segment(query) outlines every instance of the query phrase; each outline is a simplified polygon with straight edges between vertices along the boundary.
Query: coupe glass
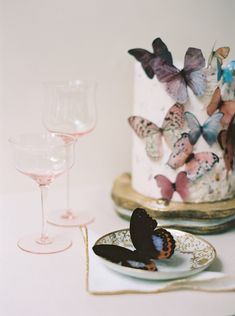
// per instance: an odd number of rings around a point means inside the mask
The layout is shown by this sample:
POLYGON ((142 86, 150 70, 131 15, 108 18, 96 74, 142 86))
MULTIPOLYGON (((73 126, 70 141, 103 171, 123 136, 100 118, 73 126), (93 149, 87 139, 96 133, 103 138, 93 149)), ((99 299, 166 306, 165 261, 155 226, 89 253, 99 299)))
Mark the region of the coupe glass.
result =
MULTIPOLYGON (((75 81, 54 82, 46 84, 46 97, 45 106, 43 114, 43 123, 47 130, 53 133, 64 133, 68 135, 72 135, 76 140, 80 137, 90 132, 94 129, 96 121, 95 92, 96 88, 95 84, 88 84, 80 80, 73 80, 75 81)), ((93 221, 93 216, 87 212, 81 209, 77 210, 72 209, 70 205, 70 173, 68 169, 67 173, 66 194, 66 206, 65 210, 56 211, 51 213, 48 218, 48 222, 55 225, 68 227, 81 226, 89 224, 93 221)))
POLYGON ((42 224, 41 233, 25 237, 19 240, 18 243, 19 248, 28 252, 42 254, 48 254, 62 251, 70 247, 72 243, 71 240, 63 236, 49 236, 47 232, 46 217, 46 211, 45 206, 47 191, 50 184, 59 176, 68 170, 73 165, 74 159, 74 138, 67 135, 46 133, 48 134, 27 134, 14 137, 9 140, 13 149, 13 157, 15 166, 18 171, 34 180, 39 186, 41 193, 42 224))

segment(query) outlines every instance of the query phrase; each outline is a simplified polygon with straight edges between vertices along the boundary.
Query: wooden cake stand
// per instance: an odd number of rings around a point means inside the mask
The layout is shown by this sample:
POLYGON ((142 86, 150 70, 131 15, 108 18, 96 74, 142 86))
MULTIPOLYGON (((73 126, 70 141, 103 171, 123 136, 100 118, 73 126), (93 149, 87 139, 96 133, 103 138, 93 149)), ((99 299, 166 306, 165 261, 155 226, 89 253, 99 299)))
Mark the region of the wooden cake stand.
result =
POLYGON ((112 198, 114 202, 116 212, 122 217, 126 219, 130 218, 133 210, 138 207, 146 209, 153 218, 156 218, 159 224, 165 227, 178 229, 198 234, 207 234, 220 233, 232 228, 235 227, 235 198, 218 202, 204 203, 187 203, 171 202, 167 204, 163 199, 155 199, 144 196, 134 191, 131 185, 131 175, 128 173, 124 173, 115 180, 112 189, 112 198))

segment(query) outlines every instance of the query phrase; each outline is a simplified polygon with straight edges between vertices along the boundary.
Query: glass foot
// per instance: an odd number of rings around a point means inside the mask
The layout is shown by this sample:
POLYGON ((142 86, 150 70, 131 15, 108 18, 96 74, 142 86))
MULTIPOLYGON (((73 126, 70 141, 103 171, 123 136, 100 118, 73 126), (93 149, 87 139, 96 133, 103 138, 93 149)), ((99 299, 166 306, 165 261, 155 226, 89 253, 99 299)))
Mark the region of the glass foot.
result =
POLYGON ((49 212, 47 218, 48 223, 58 226, 69 227, 73 227, 84 226, 89 224, 94 221, 94 219, 93 215, 86 212, 78 211, 80 212, 66 211, 58 211, 54 212, 49 212))
POLYGON ((17 244, 20 249, 30 253, 39 254, 49 254, 61 252, 71 247, 72 243, 72 242, 68 237, 64 236, 55 236, 51 238, 47 237, 47 238, 40 239, 40 234, 33 234, 35 235, 30 235, 22 238, 19 240, 17 244))

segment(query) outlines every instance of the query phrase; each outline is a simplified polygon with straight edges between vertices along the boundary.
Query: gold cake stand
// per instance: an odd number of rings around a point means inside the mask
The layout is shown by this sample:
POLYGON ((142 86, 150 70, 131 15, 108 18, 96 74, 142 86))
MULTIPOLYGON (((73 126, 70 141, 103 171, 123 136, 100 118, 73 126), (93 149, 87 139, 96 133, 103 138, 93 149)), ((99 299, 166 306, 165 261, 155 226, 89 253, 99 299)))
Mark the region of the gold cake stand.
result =
POLYGON ((134 190, 131 185, 131 175, 128 173, 124 173, 115 180, 112 189, 112 198, 114 202, 115 210, 120 216, 126 219, 130 218, 133 210, 138 207, 146 209, 151 216, 157 219, 159 225, 170 228, 178 229, 198 234, 207 234, 220 233, 235 227, 235 198, 218 202, 204 203, 189 203, 171 202, 167 204, 163 199, 155 199, 144 196, 134 190))

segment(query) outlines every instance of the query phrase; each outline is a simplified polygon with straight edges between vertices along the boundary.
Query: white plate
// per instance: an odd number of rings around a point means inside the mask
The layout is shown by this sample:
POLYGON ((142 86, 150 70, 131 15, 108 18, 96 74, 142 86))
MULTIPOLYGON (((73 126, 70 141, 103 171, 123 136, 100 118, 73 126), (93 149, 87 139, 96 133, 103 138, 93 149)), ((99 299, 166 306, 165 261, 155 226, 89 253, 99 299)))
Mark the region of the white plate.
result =
MULTIPOLYGON (((173 236, 176 242, 176 246, 175 251, 171 258, 163 260, 156 260, 158 271, 147 271, 123 266, 112 262, 101 257, 99 257, 107 267, 117 272, 130 276, 143 279, 156 280, 164 280, 188 277, 200 272, 208 267, 212 262, 216 256, 216 252, 213 246, 209 244, 206 240, 188 233, 172 229, 168 229, 173 236)), ((95 244, 111 244, 125 247, 133 250, 134 248, 130 236, 129 229, 123 229, 121 230, 115 231, 105 235, 98 239, 95 244)))

